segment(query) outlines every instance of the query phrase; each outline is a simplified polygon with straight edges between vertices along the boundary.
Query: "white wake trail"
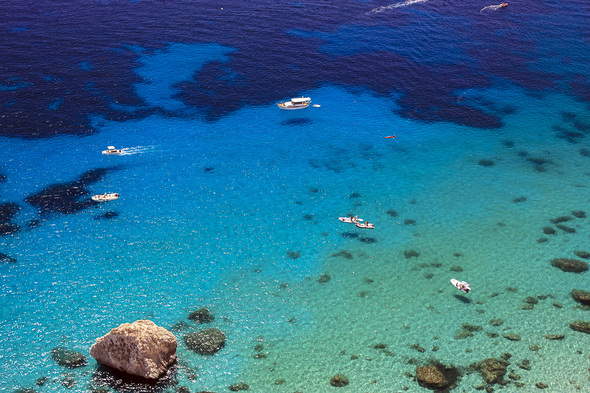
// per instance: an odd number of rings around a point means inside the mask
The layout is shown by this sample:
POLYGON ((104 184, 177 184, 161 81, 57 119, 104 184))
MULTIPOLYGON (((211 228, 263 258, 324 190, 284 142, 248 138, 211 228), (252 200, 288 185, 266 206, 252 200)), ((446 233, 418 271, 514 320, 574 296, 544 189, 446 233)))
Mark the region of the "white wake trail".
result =
POLYGON ((376 14, 374 13, 379 13, 383 12, 397 8, 404 7, 415 4, 420 3, 426 2, 429 0, 407 0, 403 2, 400 2, 386 6, 379 7, 372 10, 368 13, 376 14))
POLYGON ((481 9, 480 12, 483 12, 485 10, 495 11, 496 10, 502 7, 499 5, 490 5, 481 9))

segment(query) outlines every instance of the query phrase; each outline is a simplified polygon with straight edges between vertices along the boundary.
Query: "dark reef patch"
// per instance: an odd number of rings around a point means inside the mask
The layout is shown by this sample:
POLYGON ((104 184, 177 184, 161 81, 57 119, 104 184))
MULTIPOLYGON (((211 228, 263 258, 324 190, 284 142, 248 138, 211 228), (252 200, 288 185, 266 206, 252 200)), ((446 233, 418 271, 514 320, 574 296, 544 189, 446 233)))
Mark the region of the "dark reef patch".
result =
POLYGON ((299 126, 311 124, 313 123, 313 120, 309 118, 294 118, 283 121, 281 124, 285 126, 299 126))
POLYGON ((347 239, 354 239, 359 237, 359 235, 358 233, 350 232, 343 232, 341 236, 347 239))
POLYGON ((0 253, 0 263, 16 263, 17 261, 17 259, 1 252, 0 253))
POLYGON ((39 213, 43 215, 52 213, 73 214, 98 204, 89 198, 90 194, 87 187, 103 179, 113 168, 100 168, 87 171, 76 180, 69 182, 50 185, 37 193, 26 197, 25 201, 38 209, 39 213))
POLYGON ((0 204, 0 236, 4 236, 18 232, 20 229, 19 225, 15 224, 11 222, 17 213, 20 209, 20 206, 15 203, 10 202, 0 204))
POLYGON ((93 220, 110 220, 119 217, 119 213, 118 213, 115 211, 110 211, 94 216, 93 220))
POLYGON ((414 258, 412 257, 418 258, 420 255, 420 253, 414 250, 405 250, 404 253, 405 258, 407 259, 414 258))
POLYGON ((585 211, 579 210, 575 211, 573 211, 571 212, 573 216, 575 216, 577 218, 586 218, 586 214, 585 211))
POLYGON ((494 161, 489 159, 481 159, 478 161, 478 165, 486 167, 495 165, 494 164, 494 161))
POLYGON ((341 257, 350 260, 354 259, 354 258, 353 254, 348 251, 344 250, 341 251, 336 253, 334 253, 330 256, 335 257, 341 257))
POLYGON ((556 227, 561 230, 567 233, 576 233, 576 229, 562 224, 557 224, 556 227))

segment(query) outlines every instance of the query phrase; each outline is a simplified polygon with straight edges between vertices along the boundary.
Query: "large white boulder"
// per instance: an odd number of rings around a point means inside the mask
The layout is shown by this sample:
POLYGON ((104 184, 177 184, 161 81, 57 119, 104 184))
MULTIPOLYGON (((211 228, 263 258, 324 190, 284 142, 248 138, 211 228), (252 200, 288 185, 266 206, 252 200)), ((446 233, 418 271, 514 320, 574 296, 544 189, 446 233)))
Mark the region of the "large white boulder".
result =
POLYGON ((157 379, 167 372, 168 367, 176 361, 177 339, 172 333, 148 320, 140 320, 130 324, 125 323, 114 329, 104 336, 97 339, 90 349, 90 353, 99 363, 132 375, 148 379, 157 379))

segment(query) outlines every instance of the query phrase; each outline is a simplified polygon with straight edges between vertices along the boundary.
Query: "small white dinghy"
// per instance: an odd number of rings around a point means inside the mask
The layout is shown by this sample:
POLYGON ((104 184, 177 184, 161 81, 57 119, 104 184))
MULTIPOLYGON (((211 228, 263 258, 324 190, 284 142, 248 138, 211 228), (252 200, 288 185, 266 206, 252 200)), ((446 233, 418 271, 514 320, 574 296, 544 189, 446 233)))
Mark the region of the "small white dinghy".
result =
POLYGON ((108 145, 107 150, 102 151, 102 154, 109 155, 121 155, 122 153, 122 149, 117 149, 113 146, 109 146, 108 145))
POLYGON ((375 229, 375 224, 371 223, 370 224, 367 220, 366 222, 357 222, 356 225, 355 223, 356 227, 363 229, 375 229))
POLYGON ((119 198, 119 194, 117 193, 106 193, 104 194, 100 194, 92 196, 91 199, 96 202, 104 202, 111 201, 115 200, 119 198))
POLYGON ((455 287, 465 293, 468 293, 471 289, 470 284, 464 281, 459 281, 453 278, 450 281, 455 287))
POLYGON ((363 220, 364 219, 359 219, 358 216, 353 216, 349 217, 338 217, 339 221, 346 223, 353 223, 362 222, 363 220))

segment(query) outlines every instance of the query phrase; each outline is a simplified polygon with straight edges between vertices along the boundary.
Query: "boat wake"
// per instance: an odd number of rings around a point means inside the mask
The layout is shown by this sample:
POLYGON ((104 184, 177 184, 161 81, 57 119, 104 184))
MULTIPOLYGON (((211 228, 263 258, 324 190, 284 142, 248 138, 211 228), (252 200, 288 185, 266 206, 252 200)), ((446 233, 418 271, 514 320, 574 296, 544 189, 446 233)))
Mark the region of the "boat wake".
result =
POLYGON ((503 7, 500 5, 490 5, 481 9, 480 12, 489 11, 495 11, 503 7))
POLYGON ((121 151, 121 155, 126 155, 139 154, 147 152, 154 149, 154 146, 138 146, 136 147, 122 148, 121 151))
POLYGON ((429 0, 405 0, 407 1, 400 2, 386 6, 378 7, 368 12, 368 14, 374 14, 379 13, 398 8, 403 7, 419 3, 427 2, 429 0))

